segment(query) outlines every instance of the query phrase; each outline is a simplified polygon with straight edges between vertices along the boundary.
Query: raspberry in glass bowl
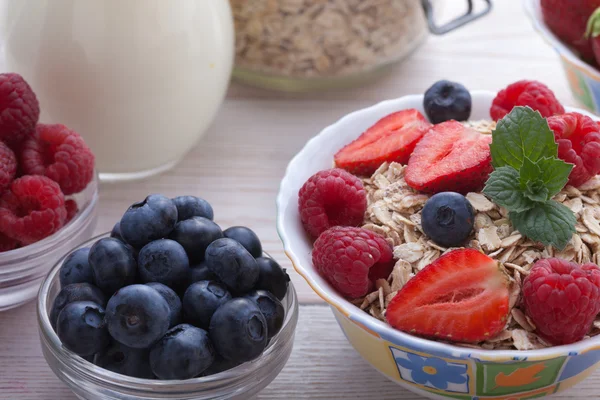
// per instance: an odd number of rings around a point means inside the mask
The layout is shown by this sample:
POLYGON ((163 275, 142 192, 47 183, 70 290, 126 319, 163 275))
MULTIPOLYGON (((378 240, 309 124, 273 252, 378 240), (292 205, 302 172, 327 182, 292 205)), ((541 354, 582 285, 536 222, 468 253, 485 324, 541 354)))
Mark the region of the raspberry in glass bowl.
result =
POLYGON ((66 250, 91 237, 95 228, 98 196, 94 154, 79 134, 61 124, 39 124, 40 105, 34 91, 20 74, 3 72, 0 76, 0 311, 18 306, 34 298, 43 277, 66 250))
POLYGON ((73 218, 55 233, 37 242, 18 248, 0 253, 0 311, 4 311, 21 305, 35 298, 41 282, 51 268, 68 250, 92 237, 97 223, 98 189, 98 181, 95 175, 92 180, 83 191, 69 198, 66 203, 67 216, 73 218))

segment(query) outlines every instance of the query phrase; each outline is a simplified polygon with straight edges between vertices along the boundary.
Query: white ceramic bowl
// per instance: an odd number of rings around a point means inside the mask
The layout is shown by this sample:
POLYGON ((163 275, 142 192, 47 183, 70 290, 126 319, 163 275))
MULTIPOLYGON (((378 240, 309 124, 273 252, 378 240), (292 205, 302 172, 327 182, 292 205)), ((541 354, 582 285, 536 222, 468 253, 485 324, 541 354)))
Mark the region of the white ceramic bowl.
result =
MULTIPOLYGON (((302 275, 317 294, 330 304, 339 324, 350 342, 365 360, 391 380, 416 393, 432 399, 525 399, 541 397, 571 387, 589 375, 600 363, 600 336, 570 345, 530 351, 514 351, 469 349, 420 338, 395 330, 388 325, 372 317, 339 295, 314 269, 311 258, 312 242, 304 232, 298 211, 298 191, 309 177, 320 170, 332 168, 334 154, 381 118, 393 112, 413 107, 423 112, 423 95, 411 95, 386 101, 347 115, 312 138, 290 162, 282 182, 277 200, 277 228, 287 254, 298 273, 302 275), (432 365, 437 366, 427 382, 418 382, 416 371, 432 365), (530 380, 518 380, 520 369, 534 367, 541 371, 530 380), (456 370, 467 382, 456 385, 456 370), (501 384, 493 380, 502 374, 507 377, 501 384), (411 364, 413 369, 407 368, 407 359, 411 364)), ((483 91, 471 91, 473 104, 471 120, 490 119, 489 108, 496 93, 483 91)), ((577 111, 598 120, 588 112, 567 107, 567 111, 577 111)))

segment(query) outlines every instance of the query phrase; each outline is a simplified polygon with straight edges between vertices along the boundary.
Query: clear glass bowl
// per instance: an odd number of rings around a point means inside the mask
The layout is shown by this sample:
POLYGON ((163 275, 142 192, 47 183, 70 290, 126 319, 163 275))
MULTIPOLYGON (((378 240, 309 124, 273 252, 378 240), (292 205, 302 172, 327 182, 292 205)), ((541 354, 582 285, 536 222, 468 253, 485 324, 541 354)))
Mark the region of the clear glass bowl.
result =
MULTIPOLYGON (((184 380, 175 380, 165 381, 134 378, 112 372, 96 366, 64 348, 51 326, 48 315, 54 299, 60 290, 59 271, 64 257, 59 260, 43 282, 39 292, 37 307, 41 346, 45 359, 53 371, 74 393, 78 398, 88 400, 136 400, 161 399, 194 400, 223 399, 247 399, 266 387, 283 369, 292 351, 298 315, 298 304, 295 290, 291 282, 286 296, 282 302, 286 310, 286 316, 282 329, 270 342, 267 348, 259 358, 224 372, 206 377, 184 380)), ((78 246, 77 248, 91 246, 96 240, 109 235, 104 234, 78 246)))
POLYGON ((81 243, 88 240, 93 236, 97 220, 98 190, 98 183, 96 175, 85 190, 72 197, 78 204, 79 212, 72 220, 56 233, 49 237, 28 246, 7 252, 0 253, 0 311, 4 311, 21 305, 35 298, 43 279, 59 259, 63 257, 65 253, 81 243))

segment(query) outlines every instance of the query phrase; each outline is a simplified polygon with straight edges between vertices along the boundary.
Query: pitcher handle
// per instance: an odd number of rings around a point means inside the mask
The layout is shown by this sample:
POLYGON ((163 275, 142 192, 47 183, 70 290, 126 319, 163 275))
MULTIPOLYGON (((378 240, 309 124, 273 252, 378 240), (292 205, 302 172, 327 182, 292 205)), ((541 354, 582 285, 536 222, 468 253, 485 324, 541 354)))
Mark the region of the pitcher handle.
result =
POLYGON ((467 12, 463 15, 443 25, 439 26, 435 23, 433 15, 433 6, 430 0, 422 0, 422 5, 426 15, 430 32, 436 35, 442 35, 477 19, 489 13, 492 8, 492 0, 484 0, 486 4, 486 8, 477 13, 473 13, 473 0, 467 0, 468 6, 467 12))

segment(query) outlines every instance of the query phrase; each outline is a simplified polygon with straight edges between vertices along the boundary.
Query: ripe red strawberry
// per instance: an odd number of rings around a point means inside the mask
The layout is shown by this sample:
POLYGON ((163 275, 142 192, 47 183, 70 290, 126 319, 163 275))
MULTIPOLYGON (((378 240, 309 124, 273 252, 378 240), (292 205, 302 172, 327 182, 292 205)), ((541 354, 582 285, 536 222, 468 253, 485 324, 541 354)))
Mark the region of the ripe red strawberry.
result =
POLYGON ((483 188, 485 182, 492 171, 490 145, 493 136, 482 134, 455 121, 450 120, 434 126, 417 145, 409 161, 405 177, 407 183, 416 190, 432 193, 447 191, 452 191, 464 194, 471 191, 477 191, 483 188))
POLYGON ((367 130, 358 138, 341 149, 334 157, 336 166, 344 169, 356 175, 371 175, 383 162, 397 162, 406 164, 416 145, 429 129, 431 125, 420 112, 413 108, 393 113, 381 119, 374 125, 367 130))
POLYGON ((597 64, 600 64, 600 7, 591 15, 587 23, 586 36, 588 38, 591 45, 594 57, 597 64))
POLYGON ((474 249, 458 249, 448 253, 427 266, 406 284, 391 301, 386 312, 386 317, 391 326, 400 330, 422 336, 461 342, 476 343, 493 337, 504 328, 509 311, 509 279, 498 263, 486 255, 474 249))
POLYGON ((590 16, 600 5, 600 0, 541 0, 541 10, 544 21, 551 31, 560 39, 579 52, 583 59, 593 61, 594 59, 592 48, 589 41, 585 36, 587 20, 590 16))
POLYGON ((558 157, 567 162, 575 165, 570 174, 568 183, 573 186, 577 187, 586 182, 594 176, 600 173, 600 129, 597 123, 589 117, 575 112, 571 112, 562 115, 558 115, 547 118, 548 125, 554 133, 556 141, 558 145, 558 157))

